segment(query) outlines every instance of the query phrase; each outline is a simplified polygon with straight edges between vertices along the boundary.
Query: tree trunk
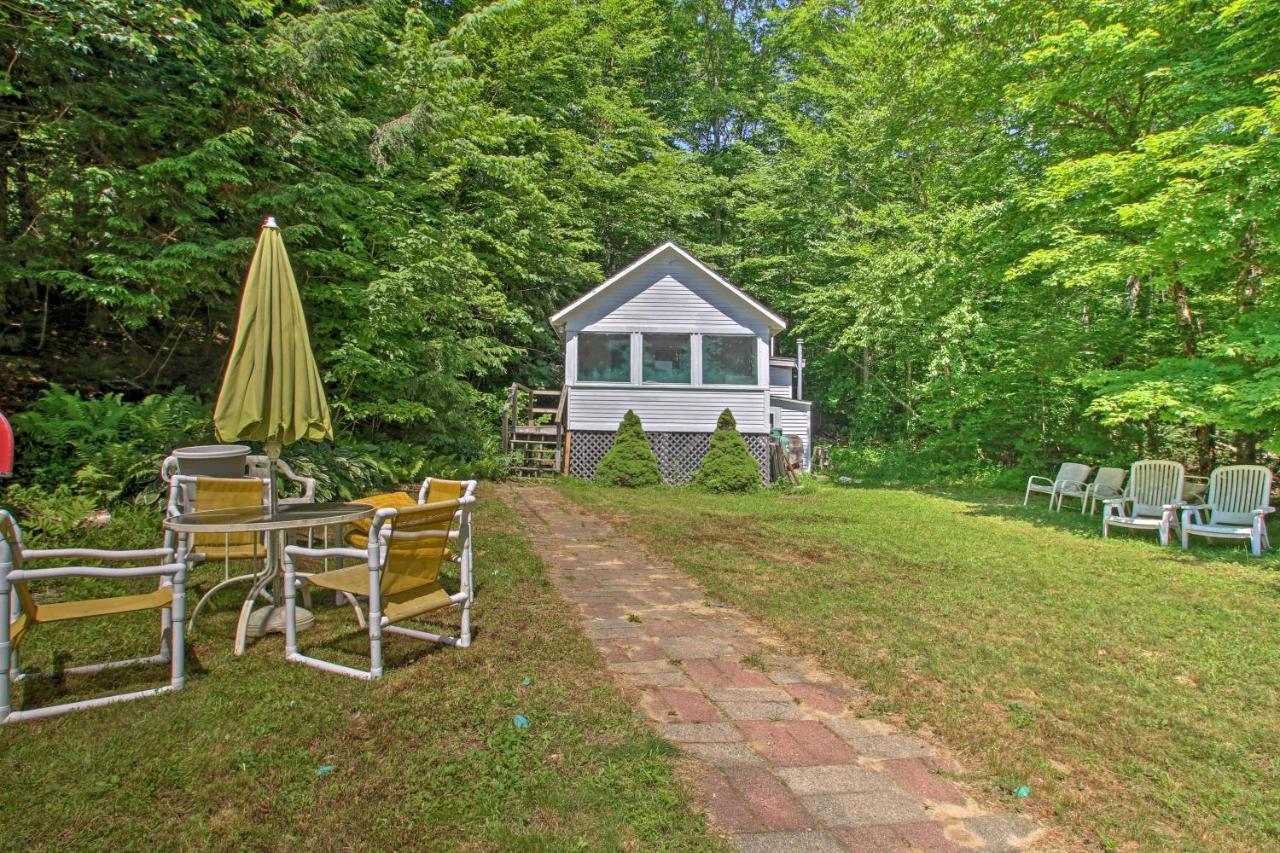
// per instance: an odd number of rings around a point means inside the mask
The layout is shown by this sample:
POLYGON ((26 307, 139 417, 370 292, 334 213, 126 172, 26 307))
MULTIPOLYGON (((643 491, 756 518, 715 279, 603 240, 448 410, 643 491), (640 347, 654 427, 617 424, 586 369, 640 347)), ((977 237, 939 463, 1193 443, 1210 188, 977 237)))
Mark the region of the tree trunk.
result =
POLYGON ((1177 321, 1182 334, 1184 354, 1189 357, 1194 357, 1198 352, 1197 337, 1197 322, 1190 309, 1187 294, 1183 283, 1176 278, 1170 286, 1170 294, 1175 307, 1177 321))
POLYGON ((1136 275, 1132 274, 1127 277, 1126 284, 1126 306, 1130 315, 1136 314, 1141 293, 1141 279, 1136 275))
POLYGON ((1257 464, 1257 448, 1258 432, 1237 431, 1236 439, 1238 464, 1257 464))
POLYGON ((1212 470, 1215 465, 1216 451, 1216 433, 1214 425, 1208 424, 1196 427, 1196 435, 1198 450, 1198 463, 1201 471, 1206 473, 1212 470))

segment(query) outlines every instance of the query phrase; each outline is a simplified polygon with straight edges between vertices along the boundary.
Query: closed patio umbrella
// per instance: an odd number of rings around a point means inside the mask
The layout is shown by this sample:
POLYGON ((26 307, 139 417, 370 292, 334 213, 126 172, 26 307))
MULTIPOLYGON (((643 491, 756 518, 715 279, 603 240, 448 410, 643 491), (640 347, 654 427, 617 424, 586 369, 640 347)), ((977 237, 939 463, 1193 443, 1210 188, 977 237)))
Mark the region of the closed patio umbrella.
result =
POLYGON ((246 278, 233 345, 214 413, 215 434, 222 443, 247 440, 261 441, 274 464, 282 446, 304 439, 319 440, 333 436, 328 406, 312 350, 298 290, 275 218, 266 219, 246 278))
MULTIPOLYGON (((282 446, 304 439, 319 440, 333 436, 329 410, 311 346, 298 290, 275 218, 265 220, 245 282, 234 341, 214 412, 214 432, 220 442, 261 441, 270 462, 268 494, 270 511, 274 514, 278 506, 276 468, 282 446)), ((282 608, 273 607, 251 614, 253 599, 245 602, 237 635, 237 655, 242 651, 246 631, 255 635, 282 629, 282 608)), ((280 543, 275 533, 268 536, 268 566, 277 570, 280 543)))

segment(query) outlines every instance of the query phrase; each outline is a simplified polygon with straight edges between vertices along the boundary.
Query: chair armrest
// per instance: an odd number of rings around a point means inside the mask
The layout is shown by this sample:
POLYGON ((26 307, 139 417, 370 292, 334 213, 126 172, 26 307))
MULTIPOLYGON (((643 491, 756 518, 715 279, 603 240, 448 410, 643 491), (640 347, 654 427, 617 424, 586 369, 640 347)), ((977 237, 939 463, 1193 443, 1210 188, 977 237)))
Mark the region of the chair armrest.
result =
POLYGON ((299 556, 316 559, 322 559, 332 557, 342 557, 363 560, 368 560, 368 550, 345 547, 315 548, 309 548, 302 546, 291 545, 285 547, 285 553, 291 557, 299 556))
POLYGON ((1126 503, 1130 503, 1134 502, 1135 498, 1131 496, 1120 496, 1118 497, 1107 498, 1103 500, 1104 507, 1112 505, 1120 506, 1126 503))
POLYGON ((314 501, 314 495, 316 484, 316 479, 312 477, 307 477, 296 474, 284 459, 278 459, 276 463, 277 470, 289 481, 303 484, 303 493, 299 498, 308 503, 314 501))
POLYGON ((1051 478, 1035 475, 1033 475, 1028 478, 1028 484, 1030 484, 1034 481, 1040 481, 1052 485, 1055 481, 1051 478))
POLYGON ((175 561, 174 549, 163 548, 128 550, 77 549, 23 549, 23 558, 32 560, 45 559, 58 559, 74 557, 108 561, 139 560, 164 557, 169 564, 175 561))
POLYGON ((1186 507, 1185 503, 1179 501, 1167 504, 1163 504, 1162 509, 1166 512, 1173 511, 1177 511, 1186 507))
POLYGON ((1205 510, 1210 509, 1212 505, 1204 504, 1182 504, 1181 509, 1185 512, 1205 510))
POLYGON ((1275 512, 1275 507, 1264 507, 1254 510, 1254 514, 1260 517, 1270 513, 1275 512))
POLYGON ((185 571, 185 563, 170 563, 156 566, 119 568, 105 567, 73 566, 43 569, 27 569, 10 571, 8 575, 9 581, 36 581, 72 577, 125 578, 136 577, 177 576, 185 571))

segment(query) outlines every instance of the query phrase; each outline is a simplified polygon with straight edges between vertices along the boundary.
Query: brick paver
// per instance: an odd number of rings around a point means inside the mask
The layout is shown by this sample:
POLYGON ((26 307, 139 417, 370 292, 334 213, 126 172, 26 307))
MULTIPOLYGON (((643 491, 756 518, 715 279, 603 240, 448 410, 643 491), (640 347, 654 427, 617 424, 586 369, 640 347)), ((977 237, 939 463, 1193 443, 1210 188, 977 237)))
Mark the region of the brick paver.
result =
POLYGON ((948 777, 961 769, 950 755, 882 720, 859 714, 868 699, 858 689, 804 659, 786 654, 783 640, 744 615, 709 598, 700 585, 668 563, 651 558, 641 547, 543 485, 505 486, 499 494, 526 519, 527 534, 564 598, 579 610, 585 630, 616 677, 660 733, 703 767, 698 792, 712 822, 743 851, 1023 850, 1033 846, 1043 831, 1028 818, 983 807, 948 777))

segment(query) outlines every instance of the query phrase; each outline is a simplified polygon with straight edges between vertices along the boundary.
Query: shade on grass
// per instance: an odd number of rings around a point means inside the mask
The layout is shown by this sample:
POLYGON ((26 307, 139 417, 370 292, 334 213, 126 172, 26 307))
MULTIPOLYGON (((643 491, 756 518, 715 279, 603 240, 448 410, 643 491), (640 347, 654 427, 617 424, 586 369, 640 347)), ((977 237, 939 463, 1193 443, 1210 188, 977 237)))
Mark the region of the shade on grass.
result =
MULTIPOLYGON (((372 685, 285 662, 279 636, 258 642, 239 660, 230 654, 239 593, 230 589, 191 638, 188 687, 176 693, 45 721, 0 727, 0 771, 5 781, 0 813, 6 845, 15 849, 280 848, 392 850, 517 849, 535 850, 720 849, 673 773, 674 749, 636 720, 518 533, 518 520, 482 488, 476 516, 476 644, 464 651, 397 637, 387 641, 388 675, 372 685), (528 729, 513 726, 516 714, 527 718, 528 729)), ((155 619, 126 617, 51 625, 24 644, 27 665, 38 667, 140 653, 156 643, 155 619)), ((345 664, 367 663, 368 641, 345 608, 317 600, 317 625, 305 640, 345 664)), ((38 702, 154 680, 160 668, 19 688, 19 699, 38 702)), ((159 535, 157 513, 123 509, 112 527, 91 532, 89 545, 136 545, 159 535)), ((221 576, 221 569, 197 569, 193 583, 202 588, 221 576)), ((89 594, 103 590, 101 581, 55 592, 89 594)), ((456 616, 440 625, 456 634, 456 616)))

